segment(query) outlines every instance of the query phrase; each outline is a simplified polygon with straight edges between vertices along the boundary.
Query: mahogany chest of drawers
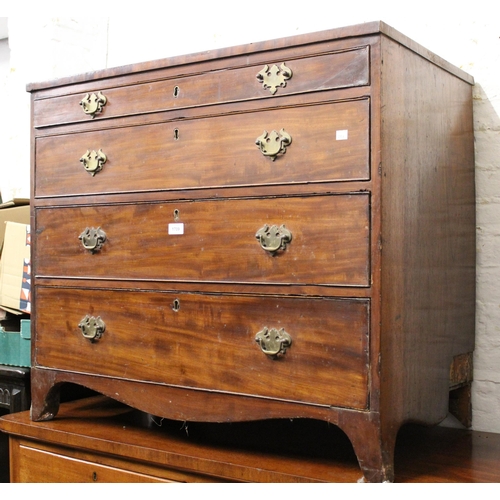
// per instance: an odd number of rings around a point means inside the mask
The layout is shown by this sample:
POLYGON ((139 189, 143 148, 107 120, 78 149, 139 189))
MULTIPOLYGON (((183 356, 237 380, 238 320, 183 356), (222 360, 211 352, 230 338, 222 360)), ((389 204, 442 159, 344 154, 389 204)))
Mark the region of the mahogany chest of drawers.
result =
POLYGON ((398 430, 404 422, 438 423, 447 415, 450 369, 456 359, 473 351, 475 292, 475 201, 471 77, 380 22, 117 68, 29 86, 32 97, 32 207, 33 317, 32 420, 37 421, 55 418, 61 383, 80 384, 153 415, 186 421, 223 422, 294 418, 323 419, 341 428, 349 436, 366 481, 392 480, 394 446, 398 430))

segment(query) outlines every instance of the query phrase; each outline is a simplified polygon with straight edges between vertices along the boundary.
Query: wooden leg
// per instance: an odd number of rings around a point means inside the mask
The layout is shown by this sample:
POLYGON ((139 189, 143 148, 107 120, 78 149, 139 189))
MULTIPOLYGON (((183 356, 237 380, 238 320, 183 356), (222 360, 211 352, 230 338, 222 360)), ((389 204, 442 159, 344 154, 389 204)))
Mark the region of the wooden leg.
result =
POLYGON ((382 432, 378 423, 374 422, 368 417, 352 418, 348 422, 340 425, 350 440, 359 463, 363 475, 358 482, 394 482, 394 452, 397 430, 391 432, 386 436, 382 436, 382 432))
POLYGON ((31 386, 32 395, 30 415, 33 421, 44 421, 53 419, 58 412, 60 401, 60 390, 61 384, 55 382, 55 375, 50 370, 39 370, 32 367, 32 388, 31 386))
POLYGON ((472 425, 472 415, 471 392, 471 384, 469 384, 450 391, 449 400, 449 412, 458 419, 466 428, 470 428, 472 425))
POLYGON ((473 378, 473 353, 465 353, 454 357, 450 365, 449 404, 449 412, 453 415, 467 428, 471 427, 472 423, 471 386, 473 378))

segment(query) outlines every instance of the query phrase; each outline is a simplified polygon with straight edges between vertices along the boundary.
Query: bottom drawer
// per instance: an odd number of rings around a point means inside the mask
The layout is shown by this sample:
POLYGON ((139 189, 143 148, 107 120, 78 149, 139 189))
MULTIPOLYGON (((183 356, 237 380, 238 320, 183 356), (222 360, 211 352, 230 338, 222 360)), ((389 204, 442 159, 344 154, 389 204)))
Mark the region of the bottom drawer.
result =
POLYGON ((184 472, 148 464, 135 462, 109 455, 103 455, 74 448, 67 448, 11 437, 11 455, 12 459, 11 476, 11 481, 17 483, 144 483, 167 482, 210 482, 214 481, 208 477, 195 474, 188 474, 184 472))
POLYGON ((246 295, 189 293, 38 287, 35 292, 37 309, 35 317, 36 344, 35 365, 63 370, 193 388, 242 394, 322 405, 363 409, 367 407, 368 391, 369 299, 348 299, 250 296, 246 295))

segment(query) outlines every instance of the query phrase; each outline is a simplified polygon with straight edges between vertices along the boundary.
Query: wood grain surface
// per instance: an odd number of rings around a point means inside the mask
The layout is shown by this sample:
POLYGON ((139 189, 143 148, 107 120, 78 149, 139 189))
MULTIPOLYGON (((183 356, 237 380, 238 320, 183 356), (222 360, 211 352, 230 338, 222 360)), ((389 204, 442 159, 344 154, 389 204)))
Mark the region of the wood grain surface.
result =
POLYGON ((136 292, 38 287, 37 300, 52 306, 40 309, 34 322, 38 333, 35 360, 37 366, 117 378, 155 382, 161 384, 276 398, 332 406, 366 408, 368 384, 367 368, 368 350, 368 300, 353 300, 249 297, 245 296, 136 292), (292 337, 292 344, 280 359, 270 359, 258 346, 254 337, 265 327, 283 329, 292 337), (100 316, 107 327, 101 338, 94 343, 83 337, 78 325, 86 315, 100 316), (172 310, 174 300, 178 300, 179 310, 172 310))

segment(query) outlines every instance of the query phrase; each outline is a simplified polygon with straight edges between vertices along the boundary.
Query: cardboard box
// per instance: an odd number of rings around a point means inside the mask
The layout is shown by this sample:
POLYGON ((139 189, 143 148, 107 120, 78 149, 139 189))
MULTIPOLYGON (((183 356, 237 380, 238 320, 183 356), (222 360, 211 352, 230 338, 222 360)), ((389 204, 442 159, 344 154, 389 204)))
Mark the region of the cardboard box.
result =
POLYGON ((4 245, 0 261, 0 307, 16 314, 27 313, 31 313, 31 271, 30 248, 30 226, 26 224, 21 224, 8 221, 6 224, 4 245))
POLYGON ((30 225, 30 205, 22 205, 20 206, 12 206, 8 208, 0 208, 0 254, 3 247, 6 225, 7 221, 30 225))
POLYGON ((0 365, 6 365, 24 367, 31 367, 31 341, 30 320, 22 320, 20 322, 20 332, 6 331, 2 328, 0 328, 0 365))

